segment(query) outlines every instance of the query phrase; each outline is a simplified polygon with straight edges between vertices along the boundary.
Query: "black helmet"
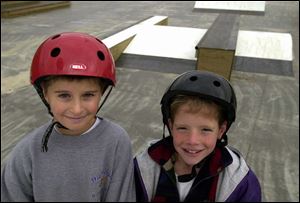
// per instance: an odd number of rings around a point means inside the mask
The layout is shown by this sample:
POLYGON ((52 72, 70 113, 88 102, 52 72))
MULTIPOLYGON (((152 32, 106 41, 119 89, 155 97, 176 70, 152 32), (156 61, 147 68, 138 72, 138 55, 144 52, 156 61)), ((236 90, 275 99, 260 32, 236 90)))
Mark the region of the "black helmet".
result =
POLYGON ((207 71, 191 70, 193 71, 188 71, 178 76, 170 86, 166 90, 162 98, 161 103, 161 109, 163 117, 163 122, 168 128, 170 132, 168 125, 168 120, 170 117, 170 106, 173 97, 179 94, 188 95, 198 96, 204 98, 210 99, 223 106, 226 112, 227 120, 227 131, 235 119, 237 106, 235 93, 233 89, 228 80, 219 75, 207 71))

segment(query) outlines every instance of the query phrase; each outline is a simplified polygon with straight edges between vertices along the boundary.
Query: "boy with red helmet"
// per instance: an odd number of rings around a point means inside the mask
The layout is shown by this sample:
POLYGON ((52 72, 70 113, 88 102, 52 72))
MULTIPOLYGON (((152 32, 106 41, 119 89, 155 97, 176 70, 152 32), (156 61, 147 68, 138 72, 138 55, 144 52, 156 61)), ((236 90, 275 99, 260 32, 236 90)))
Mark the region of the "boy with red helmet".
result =
POLYGON ((167 89, 161 100, 161 108, 164 126, 167 126, 170 136, 154 142, 145 151, 138 155, 134 158, 137 200, 144 202, 152 201, 155 202, 177 202, 181 201, 190 202, 203 202, 210 201, 214 202, 225 201, 233 202, 242 201, 246 201, 250 202, 261 201, 261 192, 260 185, 254 173, 246 163, 243 157, 236 149, 227 146, 227 137, 226 133, 235 119, 236 111, 236 97, 233 89, 229 82, 224 78, 216 74, 210 72, 193 70, 186 72, 177 77, 171 85, 167 89))
POLYGON ((132 151, 130 139, 125 130, 118 125, 106 119, 96 115, 106 99, 116 82, 114 61, 108 48, 96 37, 84 33, 72 32, 66 32, 50 37, 41 44, 33 57, 31 69, 31 81, 47 108, 53 119, 49 122, 30 133, 15 146, 1 173, 1 201, 67 201, 71 202, 86 201, 135 201, 135 194, 133 172, 132 151), (110 89, 99 108, 99 103, 107 88, 110 89))

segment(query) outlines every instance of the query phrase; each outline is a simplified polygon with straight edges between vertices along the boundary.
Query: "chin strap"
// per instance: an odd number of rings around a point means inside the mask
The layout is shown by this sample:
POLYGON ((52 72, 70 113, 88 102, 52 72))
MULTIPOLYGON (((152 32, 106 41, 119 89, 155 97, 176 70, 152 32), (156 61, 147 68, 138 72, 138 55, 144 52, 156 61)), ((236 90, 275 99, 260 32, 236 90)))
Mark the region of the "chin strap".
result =
POLYGON ((165 137, 165 125, 163 125, 163 140, 165 137))
POLYGON ((48 142, 49 137, 54 127, 54 125, 58 123, 57 120, 55 123, 53 119, 51 123, 48 127, 45 132, 43 136, 42 143, 42 150, 40 151, 45 152, 49 151, 48 150, 47 144, 48 142))
POLYGON ((112 90, 113 86, 110 86, 110 88, 103 101, 97 111, 97 114, 101 108, 104 104, 110 94, 112 90))
POLYGON ((47 152, 48 151, 48 147, 47 145, 49 137, 51 134, 55 125, 58 124, 56 125, 60 128, 68 129, 65 127, 57 121, 52 120, 51 124, 48 127, 45 132, 43 136, 42 143, 42 147, 41 151, 43 152, 47 152))
POLYGON ((221 139, 218 139, 217 142, 217 146, 220 147, 225 147, 228 143, 228 139, 227 134, 224 134, 221 139))
POLYGON ((167 138, 165 136, 165 128, 167 127, 169 134, 170 137, 171 135, 171 130, 168 125, 164 124, 163 125, 163 138, 167 138))

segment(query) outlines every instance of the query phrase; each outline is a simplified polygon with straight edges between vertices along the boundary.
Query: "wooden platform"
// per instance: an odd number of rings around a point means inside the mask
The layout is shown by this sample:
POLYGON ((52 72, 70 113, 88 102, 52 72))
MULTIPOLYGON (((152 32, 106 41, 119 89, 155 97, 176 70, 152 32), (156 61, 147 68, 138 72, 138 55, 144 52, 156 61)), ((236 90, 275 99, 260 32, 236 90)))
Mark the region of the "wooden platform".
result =
POLYGON ((14 17, 26 15, 38 12, 43 12, 54 9, 68 7, 66 6, 70 6, 70 1, 1 1, 1 17, 5 18, 9 18, 14 17))
POLYGON ((208 30, 195 48, 196 48, 197 65, 196 69, 201 70, 205 70, 209 71, 214 72, 221 75, 230 80, 230 78, 233 66, 237 41, 238 34, 239 28, 239 14, 219 14, 219 15, 208 30))
MULTIPOLYGON (((232 32, 227 33, 228 42, 222 41, 218 44, 206 43, 210 37, 208 36, 202 41, 209 29, 205 29, 185 27, 168 26, 152 25, 150 24, 146 26, 135 26, 135 36, 117 59, 116 64, 121 67, 146 70, 175 73, 179 74, 188 70, 193 70, 197 68, 197 54, 199 54, 195 48, 201 40, 206 47, 202 47, 203 51, 202 54, 206 54, 212 57, 220 56, 220 60, 215 60, 216 58, 209 60, 205 57, 203 61, 208 60, 209 64, 220 63, 215 66, 221 68, 220 72, 223 67, 232 67, 232 71, 234 70, 246 72, 260 73, 289 76, 293 76, 292 65, 293 58, 292 47, 292 37, 290 33, 261 32, 246 30, 239 30, 234 36, 235 41, 232 38, 232 32), (230 59, 221 63, 226 57, 230 59), (214 54, 209 53, 213 50, 215 50, 214 54)), ((225 30, 217 31, 225 38, 225 30)), ((217 41, 214 37, 211 41, 217 41)))

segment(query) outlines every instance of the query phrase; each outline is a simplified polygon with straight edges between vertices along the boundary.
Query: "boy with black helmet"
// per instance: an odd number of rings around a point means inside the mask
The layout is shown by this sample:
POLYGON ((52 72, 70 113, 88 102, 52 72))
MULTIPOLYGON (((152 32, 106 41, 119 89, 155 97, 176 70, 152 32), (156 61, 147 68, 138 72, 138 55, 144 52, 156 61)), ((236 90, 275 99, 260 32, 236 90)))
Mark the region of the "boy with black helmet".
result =
POLYGON ((194 70, 186 72, 177 77, 167 89, 162 98, 161 103, 161 109, 163 117, 163 122, 167 127, 171 136, 165 137, 158 141, 153 142, 149 148, 140 154, 136 156, 134 160, 137 195, 137 200, 142 201, 176 202, 183 201, 191 202, 200 201, 261 201, 261 189, 257 178, 253 172, 246 163, 243 157, 237 150, 227 146, 227 137, 226 133, 235 120, 236 114, 236 97, 233 88, 227 80, 220 76, 210 72, 194 70))
POLYGON ((31 82, 37 91, 53 119, 49 122, 30 133, 19 142, 11 153, 1 173, 1 201, 41 201, 60 202, 115 201, 135 201, 135 196, 131 142, 129 136, 122 127, 106 119, 96 115, 105 101, 116 81, 114 60, 108 48, 97 38, 88 34, 76 32, 65 32, 48 38, 38 48, 33 58, 31 68, 31 82), (108 92, 99 107, 100 101, 107 88, 108 92))

